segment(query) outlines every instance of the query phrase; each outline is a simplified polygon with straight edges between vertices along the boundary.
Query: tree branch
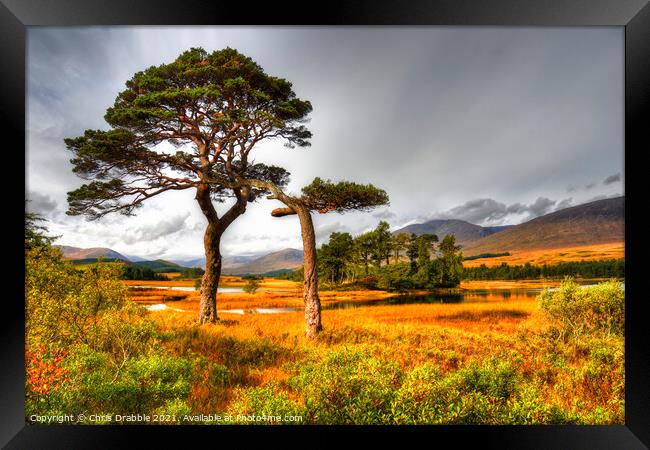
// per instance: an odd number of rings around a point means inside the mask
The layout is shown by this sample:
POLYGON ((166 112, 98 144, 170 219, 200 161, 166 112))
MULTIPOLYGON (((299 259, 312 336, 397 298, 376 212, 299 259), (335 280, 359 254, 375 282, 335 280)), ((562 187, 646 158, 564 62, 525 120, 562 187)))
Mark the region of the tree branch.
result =
POLYGON ((298 213, 293 209, 288 207, 285 208, 277 208, 273 210, 272 209, 271 215, 274 217, 281 217, 289 215, 294 215, 298 213))

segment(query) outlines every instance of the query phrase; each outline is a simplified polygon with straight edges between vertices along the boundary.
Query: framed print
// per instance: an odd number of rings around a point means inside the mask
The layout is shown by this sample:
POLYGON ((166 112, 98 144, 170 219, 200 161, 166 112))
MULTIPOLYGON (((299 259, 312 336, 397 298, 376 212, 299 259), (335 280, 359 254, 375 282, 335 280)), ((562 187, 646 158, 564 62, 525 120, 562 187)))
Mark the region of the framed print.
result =
MULTIPOLYGON (((11 243, 24 265, 10 264, 9 283, 20 291, 9 300, 3 338, 2 443, 8 448, 70 448, 101 445, 122 447, 141 434, 168 444, 175 439, 239 439, 250 435, 303 442, 343 432, 398 442, 413 435, 436 442, 473 443, 501 448, 646 448, 650 445, 648 384, 650 371, 642 289, 644 242, 641 191, 648 91, 650 8, 645 1, 585 2, 368 2, 324 7, 315 17, 297 7, 246 9, 235 3, 172 2, 4 2, 0 5, 4 69, 1 113, 8 137, 17 137, 25 153, 7 150, 6 168, 24 167, 25 200, 5 196, 24 211, 25 249, 11 243)), ((8 229, 18 228, 18 218, 7 214, 8 229)))

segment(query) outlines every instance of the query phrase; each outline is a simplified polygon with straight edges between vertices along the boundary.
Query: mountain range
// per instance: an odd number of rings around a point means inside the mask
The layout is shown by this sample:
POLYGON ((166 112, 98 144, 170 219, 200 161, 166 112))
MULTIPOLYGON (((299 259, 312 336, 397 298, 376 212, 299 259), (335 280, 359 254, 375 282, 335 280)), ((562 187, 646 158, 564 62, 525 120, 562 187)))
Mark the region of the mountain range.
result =
MULTIPOLYGON (((224 256, 222 260, 222 274, 256 274, 291 270, 303 265, 303 251, 295 249, 289 248, 259 256, 251 255, 244 255, 224 256)), ((149 268, 157 272, 166 271, 170 272, 193 267, 205 268, 205 257, 183 260, 166 261, 161 259, 153 260, 147 260, 143 258, 131 256, 127 257, 120 253, 106 247, 83 248, 55 245, 63 253, 63 258, 83 263, 89 263, 96 262, 100 257, 109 260, 121 260, 127 263, 149 268)))
POLYGON ((108 248, 103 247, 81 248, 69 246, 55 245, 54 247, 58 248, 62 253, 64 259, 74 260, 91 259, 96 259, 101 257, 105 259, 119 259, 125 261, 133 261, 120 253, 108 248))
POLYGON ((466 244, 463 248, 463 255, 468 256, 477 255, 482 253, 574 247, 615 242, 624 242, 625 215, 624 210, 624 196, 601 200, 564 209, 542 216, 466 244))
MULTIPOLYGON (((441 238, 447 234, 455 234, 457 244, 461 246, 465 257, 486 253, 559 248, 569 246, 574 247, 613 242, 624 242, 624 196, 620 197, 600 200, 568 208, 541 216, 518 225, 484 227, 457 219, 433 220, 422 223, 409 225, 393 232, 393 234, 402 233, 415 234, 432 233, 441 238)), ((295 249, 288 248, 278 251, 261 255, 231 255, 222 257, 222 274, 263 274, 294 269, 303 264, 303 251, 295 249)), ((205 268, 205 257, 191 259, 170 261, 160 260, 150 261, 134 256, 126 256, 109 248, 97 247, 87 249, 68 246, 58 246, 66 259, 91 261, 101 257, 108 259, 117 259, 150 267, 156 270, 197 267, 205 268)))
POLYGON ((432 220, 422 223, 409 225, 393 232, 393 234, 403 233, 420 235, 425 233, 434 234, 441 238, 448 234, 452 234, 455 236, 457 245, 465 246, 467 244, 481 239, 485 237, 505 230, 512 227, 511 225, 501 226, 484 227, 461 220, 451 219, 445 220, 432 220))

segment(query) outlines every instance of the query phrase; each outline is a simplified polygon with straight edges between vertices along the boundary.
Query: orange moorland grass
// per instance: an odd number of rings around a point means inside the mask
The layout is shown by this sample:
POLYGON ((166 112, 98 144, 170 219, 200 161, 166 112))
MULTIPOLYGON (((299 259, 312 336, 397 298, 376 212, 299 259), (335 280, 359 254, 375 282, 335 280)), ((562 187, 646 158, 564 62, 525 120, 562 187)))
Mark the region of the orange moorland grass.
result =
POLYGON ((304 317, 301 311, 277 314, 235 314, 222 312, 218 324, 197 326, 194 311, 183 312, 163 311, 151 313, 152 317, 166 330, 181 330, 189 327, 197 330, 197 336, 231 338, 240 341, 265 339, 293 348, 297 347, 313 350, 325 350, 337 345, 358 344, 365 343, 377 346, 378 351, 386 350, 394 353, 393 357, 411 357, 418 354, 420 362, 425 361, 429 350, 433 349, 437 351, 452 350, 460 351, 461 360, 517 344, 513 337, 523 329, 532 330, 540 329, 542 323, 536 301, 522 300, 498 306, 489 303, 447 304, 380 305, 360 308, 323 310, 324 331, 315 342, 307 341, 304 336, 304 317))
POLYGON ((182 276, 182 273, 180 272, 163 272, 159 274, 170 278, 177 278, 182 276))
POLYGON ((483 258, 463 261, 464 267, 479 267, 482 263, 489 267, 500 265, 504 262, 510 265, 522 265, 528 262, 533 265, 554 264, 562 262, 587 261, 613 259, 624 259, 624 242, 609 243, 551 249, 510 251, 511 255, 491 258, 483 258))
POLYGON ((540 329, 542 322, 535 301, 520 301, 499 308, 489 304, 450 304, 384 305, 360 308, 323 311, 324 330, 316 341, 308 341, 304 335, 304 317, 302 312, 275 314, 235 314, 221 313, 219 323, 212 325, 197 325, 194 312, 159 311, 150 313, 162 330, 176 336, 165 344, 180 356, 188 350, 202 355, 212 362, 226 365, 235 379, 232 385, 214 390, 207 389, 199 382, 194 390, 194 408, 208 414, 211 408, 222 408, 227 405, 236 386, 264 386, 271 382, 281 382, 291 376, 287 364, 298 363, 306 358, 323 359, 328 352, 341 348, 357 347, 366 348, 379 357, 396 362, 406 371, 425 363, 435 363, 444 371, 455 370, 472 360, 479 360, 492 356, 503 357, 513 351, 525 351, 525 346, 516 338, 522 329, 529 330, 540 329))
MULTIPOLYGON (((556 352, 542 336, 549 323, 535 297, 518 297, 505 300, 497 291, 489 292, 477 301, 466 298, 464 303, 379 305, 346 309, 324 309, 322 313, 324 329, 315 341, 306 340, 304 333, 305 323, 302 311, 273 314, 234 314, 223 310, 281 306, 301 307, 302 299, 299 283, 293 283, 293 289, 283 292, 258 292, 253 295, 238 293, 220 293, 217 300, 220 320, 215 324, 197 325, 198 295, 193 293, 173 305, 185 311, 153 311, 148 314, 168 337, 164 342, 165 348, 181 357, 200 355, 209 362, 203 377, 194 384, 189 400, 193 412, 206 414, 227 410, 246 388, 275 386, 297 402, 303 401, 285 382, 296 375, 297 368, 312 361, 324 361, 332 353, 347 349, 369 351, 375 358, 396 363, 405 374, 424 364, 434 364, 446 375, 476 363, 482 365, 491 358, 515 364, 520 375, 529 380, 538 380, 539 396, 548 407, 560 405, 564 411, 597 411, 607 402, 610 420, 621 421, 618 406, 621 375, 613 369, 594 382, 585 377, 595 369, 584 350, 573 351, 560 345, 564 369, 548 358, 556 352), (215 386, 211 372, 216 363, 228 373, 228 381, 215 386), (576 410, 576 401, 583 405, 576 410)), ((558 282, 535 281, 525 282, 463 282, 463 288, 486 289, 557 286, 558 282)), ((372 301, 377 291, 321 292, 324 306, 341 298, 372 301)))

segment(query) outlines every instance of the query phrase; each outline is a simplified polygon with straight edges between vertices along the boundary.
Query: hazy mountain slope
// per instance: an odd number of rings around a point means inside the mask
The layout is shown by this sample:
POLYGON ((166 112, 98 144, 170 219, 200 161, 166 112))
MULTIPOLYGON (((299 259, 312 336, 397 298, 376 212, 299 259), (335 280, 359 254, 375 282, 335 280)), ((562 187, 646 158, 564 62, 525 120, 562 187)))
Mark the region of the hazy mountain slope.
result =
POLYGON ((130 259, 123 255, 109 248, 100 247, 88 248, 82 248, 67 246, 55 245, 53 246, 61 250, 64 259, 76 260, 97 258, 101 257, 109 259, 118 259, 126 261, 130 261, 130 259))
POLYGON ((225 274, 243 274, 247 273, 256 274, 260 274, 283 269, 291 269, 299 267, 303 264, 303 251, 295 249, 284 249, 254 259, 247 263, 240 264, 235 267, 224 267, 221 271, 225 274))
POLYGON ((448 234, 453 234, 456 238, 456 243, 463 246, 487 236, 501 232, 511 226, 483 227, 462 220, 450 219, 446 220, 432 220, 418 224, 411 224, 392 233, 394 234, 403 233, 420 235, 425 233, 436 234, 441 239, 448 234))
POLYGON ((569 247, 624 241, 624 196, 610 199, 600 200, 568 208, 542 216, 500 232, 469 243, 463 249, 463 254, 469 256, 483 253, 569 247))

